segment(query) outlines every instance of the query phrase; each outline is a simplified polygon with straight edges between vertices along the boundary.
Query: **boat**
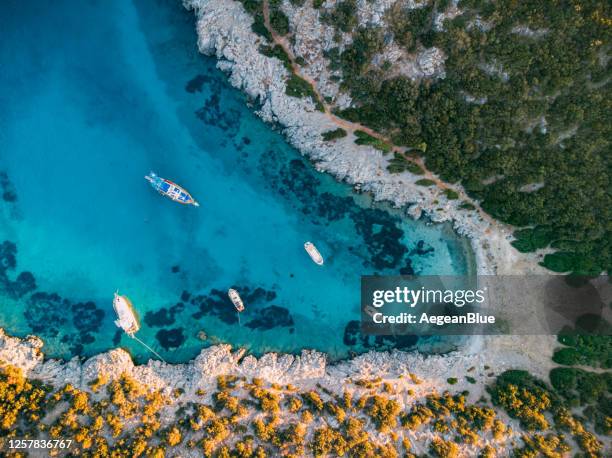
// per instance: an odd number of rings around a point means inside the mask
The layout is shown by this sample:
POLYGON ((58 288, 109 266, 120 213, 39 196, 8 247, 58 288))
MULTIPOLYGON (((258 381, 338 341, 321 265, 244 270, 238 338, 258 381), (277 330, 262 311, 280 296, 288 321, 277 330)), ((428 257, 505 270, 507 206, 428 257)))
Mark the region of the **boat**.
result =
POLYGON ((129 336, 141 344, 161 360, 165 362, 162 356, 144 342, 134 335, 139 331, 140 327, 134 308, 130 300, 127 296, 119 295, 118 291, 114 292, 113 307, 117 315, 117 320, 114 322, 116 326, 120 328, 129 336))
POLYGON ((115 322, 116 326, 125 331, 130 337, 134 337, 134 335, 140 328, 132 303, 126 296, 119 295, 117 291, 114 294, 113 306, 118 318, 115 322))
POLYGON ((187 190, 173 182, 167 179, 160 177, 153 172, 152 172, 144 178, 151 184, 151 186, 161 194, 176 202, 186 205, 193 205, 198 207, 199 203, 195 200, 187 190))
POLYGON ((314 262, 319 265, 323 265, 324 263, 323 257, 313 243, 312 243, 308 241, 304 244, 304 247, 306 251, 314 262))
POLYGON ((228 295, 230 299, 234 305, 237 311, 240 312, 244 311, 245 308, 242 300, 240 296, 236 290, 231 288, 228 291, 228 295))

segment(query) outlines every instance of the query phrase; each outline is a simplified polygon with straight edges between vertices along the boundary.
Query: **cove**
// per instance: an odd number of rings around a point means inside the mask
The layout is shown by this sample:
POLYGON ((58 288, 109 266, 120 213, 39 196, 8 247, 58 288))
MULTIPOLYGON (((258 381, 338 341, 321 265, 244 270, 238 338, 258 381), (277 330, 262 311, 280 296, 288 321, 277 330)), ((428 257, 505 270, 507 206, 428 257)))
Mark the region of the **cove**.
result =
POLYGON ((69 2, 2 2, 0 20, 3 36, 0 53, 0 326, 15 335, 38 334, 45 342, 45 354, 54 357, 88 356, 117 346, 125 347, 141 362, 150 354, 116 329, 111 303, 115 289, 131 298, 139 313, 142 328, 138 335, 170 362, 191 360, 203 347, 226 341, 258 355, 270 351, 297 352, 306 347, 325 351, 334 359, 375 348, 410 347, 415 340, 362 339, 358 332, 360 275, 371 274, 418 274, 447 275, 471 273, 471 251, 466 240, 457 236, 449 226, 409 220, 402 210, 389 208, 319 172, 270 127, 254 116, 243 95, 229 85, 213 59, 197 53, 194 16, 175 1, 115 1, 79 3, 69 2), (156 194, 142 177, 152 170, 186 187, 201 204, 199 208, 181 206, 156 194), (231 286, 239 290, 247 308, 239 322, 226 293, 231 286), (325 267, 315 266, 302 247, 306 240, 314 241, 326 259, 325 267))

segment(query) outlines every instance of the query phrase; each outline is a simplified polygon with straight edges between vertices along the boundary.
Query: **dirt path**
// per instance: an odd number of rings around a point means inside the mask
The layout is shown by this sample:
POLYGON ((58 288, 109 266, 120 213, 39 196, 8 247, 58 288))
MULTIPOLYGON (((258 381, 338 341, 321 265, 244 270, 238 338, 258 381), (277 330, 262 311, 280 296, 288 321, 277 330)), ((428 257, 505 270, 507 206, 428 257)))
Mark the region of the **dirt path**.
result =
MULTIPOLYGON (((390 139, 376 131, 366 126, 340 118, 332 113, 330 106, 320 94, 315 80, 301 71, 301 67, 296 62, 295 56, 287 39, 277 34, 270 25, 269 0, 263 0, 263 8, 264 24, 266 28, 270 33, 275 44, 283 48, 289 58, 292 70, 298 76, 311 84, 315 93, 317 98, 324 108, 324 112, 331 122, 340 127, 348 132, 353 133, 358 130, 362 131, 375 138, 391 145, 391 151, 400 154, 407 160, 419 166, 425 172, 421 177, 430 180, 434 182, 436 187, 442 191, 447 190, 451 190, 458 194, 459 199, 474 206, 476 211, 482 219, 492 225, 502 226, 510 229, 510 226, 503 224, 496 220, 483 210, 478 202, 467 195, 464 189, 444 182, 426 167, 423 158, 414 156, 407 154, 409 149, 395 145, 390 139)), ((484 233, 490 233, 489 228, 484 233)))

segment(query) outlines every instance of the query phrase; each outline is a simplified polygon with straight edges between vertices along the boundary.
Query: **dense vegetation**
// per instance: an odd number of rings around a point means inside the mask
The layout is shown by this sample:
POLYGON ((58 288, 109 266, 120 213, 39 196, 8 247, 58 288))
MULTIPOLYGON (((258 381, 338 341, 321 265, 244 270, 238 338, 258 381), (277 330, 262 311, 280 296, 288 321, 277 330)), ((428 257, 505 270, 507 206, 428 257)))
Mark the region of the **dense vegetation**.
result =
POLYGON ((609 332, 599 335, 595 335, 572 333, 565 333, 558 336, 558 341, 566 346, 556 350, 553 356, 553 360, 559 364, 568 365, 581 365, 607 369, 612 369, 612 339, 609 332))
MULTIPOLYGON (((443 32, 433 29, 434 16, 448 7, 448 1, 424 2, 424 6, 409 11, 399 2, 387 12, 386 20, 394 41, 409 53, 417 53, 434 45, 446 54, 444 78, 430 78, 415 82, 402 75, 388 76, 384 66, 372 66, 372 57, 384 48, 388 31, 381 28, 357 28, 353 17, 344 7, 348 2, 342 2, 321 17, 344 32, 353 31, 353 43, 345 49, 335 48, 328 52, 331 68, 342 70, 342 86, 351 93, 355 106, 339 113, 348 119, 361 122, 390 136, 396 144, 409 146, 424 156, 427 166, 448 182, 461 183, 472 197, 480 200, 483 208, 494 216, 518 227, 516 247, 523 252, 551 246, 556 252, 545 255, 543 265, 555 271, 595 274, 612 268, 610 213, 612 206, 610 176, 611 100, 609 62, 611 20, 610 3, 599 1, 569 2, 554 0, 500 1, 464 0, 459 3, 462 14, 445 22, 443 32)), ((403 171, 396 158, 391 171, 403 171)))
MULTIPOLYGON (((535 378, 525 371, 517 370, 509 370, 498 376, 495 382, 489 389, 493 403, 505 409, 510 416, 518 420, 523 428, 532 433, 523 437, 524 446, 518 451, 517 456, 564 456, 570 449, 565 433, 569 433, 587 456, 599 456, 604 446, 593 433, 589 432, 579 418, 571 413, 570 405, 555 391, 549 387, 542 381, 535 378)), ((609 426, 607 431, 600 431, 606 434, 610 433, 609 426)), ((550 378, 557 379, 556 374, 550 378)))
MULTIPOLYGON (((606 388, 600 383, 590 383, 587 391, 580 385, 585 384, 584 374, 554 374, 553 383, 558 392, 523 371, 508 371, 499 376, 490 388, 492 400, 520 422, 527 433, 518 436, 484 399, 475 404, 467 402, 467 393, 433 392, 403 408, 398 400, 414 397, 414 388, 423 382, 413 374, 394 380, 371 379, 349 380, 341 396, 320 385, 310 391, 301 391, 290 385, 269 384, 260 379, 229 376, 217 377, 217 387, 210 394, 199 388, 193 396, 184 399, 181 389, 169 395, 141 385, 131 377, 123 374, 117 381, 99 377, 84 391, 67 384, 59 389, 26 379, 19 370, 9 366, 0 369, 0 448, 7 457, 24 456, 6 447, 9 439, 60 438, 73 440, 70 450, 52 449, 51 455, 110 457, 150 457, 181 456, 182 450, 217 458, 262 458, 274 456, 296 457, 305 455, 391 458, 416 456, 408 436, 419 438, 434 457, 457 457, 461 447, 467 445, 484 457, 496 455, 486 440, 519 456, 535 456, 539 452, 551 457, 559 456, 571 449, 564 432, 570 433, 582 451, 592 456, 601 456, 602 444, 568 408, 565 399, 579 406, 601 400, 606 388), (419 436, 428 430, 431 436, 419 436)), ((589 407, 583 411, 587 423, 593 422, 601 434, 610 434, 610 418, 589 407)))

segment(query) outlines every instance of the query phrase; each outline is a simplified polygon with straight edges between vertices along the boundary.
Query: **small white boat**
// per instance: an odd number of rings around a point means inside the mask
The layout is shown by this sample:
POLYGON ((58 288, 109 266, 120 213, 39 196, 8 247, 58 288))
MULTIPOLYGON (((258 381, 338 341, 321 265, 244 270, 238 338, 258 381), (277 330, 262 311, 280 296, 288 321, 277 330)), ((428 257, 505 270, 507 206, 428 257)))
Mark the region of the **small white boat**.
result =
POLYGON ((245 308, 242 300, 240 296, 236 290, 231 288, 228 291, 228 295, 230 299, 234 305, 237 311, 240 312, 244 311, 245 308))
POLYGON ((319 265, 323 265, 324 263, 323 257, 314 245, 314 244, 308 241, 304 245, 304 247, 306 251, 314 262, 319 265))
POLYGON ((134 335, 140 328, 132 303, 126 296, 119 295, 117 291, 114 294, 113 306, 118 318, 115 322, 116 326, 124 330, 130 337, 134 337, 134 335))

